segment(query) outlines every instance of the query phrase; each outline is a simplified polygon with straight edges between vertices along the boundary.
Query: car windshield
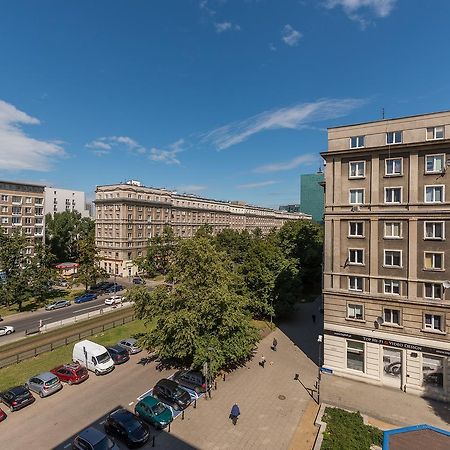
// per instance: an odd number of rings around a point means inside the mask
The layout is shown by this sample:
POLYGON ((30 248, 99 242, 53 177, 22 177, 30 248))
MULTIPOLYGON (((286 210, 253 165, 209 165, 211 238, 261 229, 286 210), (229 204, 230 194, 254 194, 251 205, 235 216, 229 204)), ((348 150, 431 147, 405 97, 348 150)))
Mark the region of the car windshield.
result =
POLYGON ((174 396, 175 398, 179 398, 183 396, 184 394, 185 396, 186 391, 183 390, 178 387, 177 387, 174 392, 174 396))
POLYGON ((165 407, 162 403, 159 403, 152 408, 154 414, 157 415, 158 415, 164 412, 166 408, 165 407))
POLYGON ((109 352, 105 352, 105 353, 98 356, 97 357, 97 362, 101 364, 107 362, 110 358, 110 357, 108 353, 109 352))
POLYGON ((81 368, 76 371, 76 375, 79 377, 84 375, 86 373, 86 369, 81 368))
POLYGON ((50 386, 56 384, 58 382, 58 378, 56 377, 54 378, 53 378, 45 382, 46 387, 47 386, 50 386))
POLYGON ((114 446, 114 444, 106 435, 102 440, 95 444, 93 447, 94 450, 108 450, 113 448, 114 446))
POLYGON ((132 433, 136 431, 141 429, 142 427, 141 423, 137 420, 131 420, 126 423, 126 428, 128 432, 128 433, 132 433))

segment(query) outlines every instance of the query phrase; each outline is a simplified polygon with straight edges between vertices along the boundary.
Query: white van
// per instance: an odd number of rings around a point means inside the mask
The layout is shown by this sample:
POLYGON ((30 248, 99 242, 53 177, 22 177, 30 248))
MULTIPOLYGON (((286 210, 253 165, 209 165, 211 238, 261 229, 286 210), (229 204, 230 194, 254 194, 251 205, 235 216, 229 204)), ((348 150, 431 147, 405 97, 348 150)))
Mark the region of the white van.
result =
POLYGON ((114 369, 114 364, 109 354, 104 346, 98 344, 88 340, 84 340, 75 344, 73 350, 73 361, 81 364, 97 375, 108 373, 114 369))

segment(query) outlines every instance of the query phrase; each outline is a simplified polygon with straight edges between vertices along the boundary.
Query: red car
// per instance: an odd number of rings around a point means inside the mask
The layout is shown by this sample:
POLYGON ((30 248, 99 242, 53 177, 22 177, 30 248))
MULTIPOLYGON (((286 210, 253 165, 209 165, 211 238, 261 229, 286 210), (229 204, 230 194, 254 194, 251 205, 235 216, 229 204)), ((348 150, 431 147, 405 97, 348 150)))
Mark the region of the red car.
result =
POLYGON ((0 407, 0 422, 6 419, 7 415, 0 407))
POLYGON ((84 367, 78 363, 72 363, 59 366, 49 371, 58 377, 60 381, 68 383, 69 385, 74 384, 78 384, 84 381, 89 377, 88 370, 84 367))

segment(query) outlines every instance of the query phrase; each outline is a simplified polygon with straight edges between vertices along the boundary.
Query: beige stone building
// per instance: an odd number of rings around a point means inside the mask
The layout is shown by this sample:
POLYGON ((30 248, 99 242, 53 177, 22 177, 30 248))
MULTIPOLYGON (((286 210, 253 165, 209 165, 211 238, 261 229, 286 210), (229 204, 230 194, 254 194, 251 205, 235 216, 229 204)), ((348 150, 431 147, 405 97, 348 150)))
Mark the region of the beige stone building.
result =
POLYGON ((404 391, 448 400, 450 396, 450 208, 450 175, 446 173, 450 165, 450 112, 436 113, 332 128, 328 130, 328 151, 321 154, 326 161, 324 283, 324 365, 336 374, 363 381, 395 387, 404 391))
POLYGON ((264 234, 275 228, 279 228, 288 220, 311 219, 310 216, 300 213, 289 213, 266 208, 248 205, 243 202, 228 202, 204 198, 197 196, 172 192, 168 190, 142 186, 139 182, 133 180, 119 184, 96 187, 96 241, 102 260, 102 266, 110 273, 122 276, 131 276, 137 273, 137 267, 133 264, 133 260, 145 254, 149 238, 160 234, 166 225, 172 226, 176 236, 187 238, 194 236, 199 227, 204 224, 211 225, 215 233, 228 228, 239 230, 253 230, 259 227, 264 234))
POLYGON ((26 249, 26 254, 32 255, 34 246, 37 241, 42 242, 44 238, 45 227, 44 204, 44 186, 32 184, 9 181, 0 181, 0 227, 4 233, 10 234, 15 230, 20 230, 27 238, 29 245, 26 249))

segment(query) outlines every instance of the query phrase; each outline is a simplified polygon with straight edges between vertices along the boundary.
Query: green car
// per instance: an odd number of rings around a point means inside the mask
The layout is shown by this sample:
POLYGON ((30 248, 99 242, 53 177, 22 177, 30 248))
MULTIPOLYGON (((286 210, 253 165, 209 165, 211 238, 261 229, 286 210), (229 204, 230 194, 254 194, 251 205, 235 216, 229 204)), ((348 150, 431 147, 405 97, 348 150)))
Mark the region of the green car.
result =
POLYGON ((162 429, 166 427, 173 419, 171 411, 162 403, 157 399, 151 396, 146 396, 140 401, 136 404, 135 409, 135 414, 145 421, 151 424, 157 428, 162 429))

